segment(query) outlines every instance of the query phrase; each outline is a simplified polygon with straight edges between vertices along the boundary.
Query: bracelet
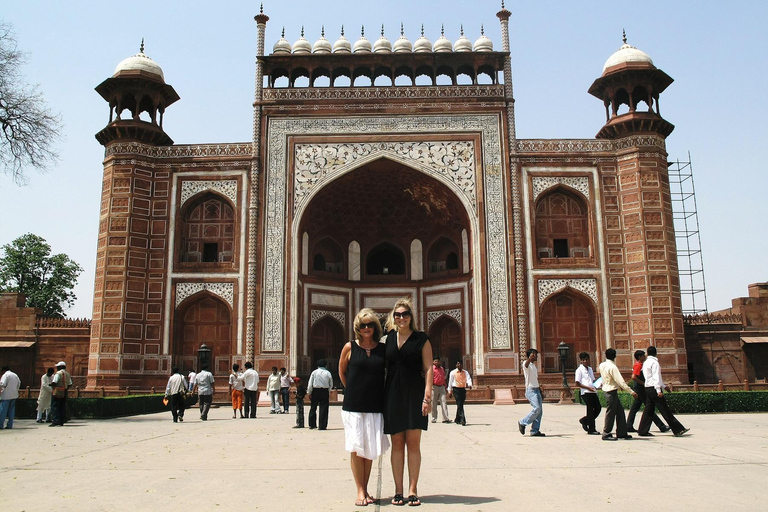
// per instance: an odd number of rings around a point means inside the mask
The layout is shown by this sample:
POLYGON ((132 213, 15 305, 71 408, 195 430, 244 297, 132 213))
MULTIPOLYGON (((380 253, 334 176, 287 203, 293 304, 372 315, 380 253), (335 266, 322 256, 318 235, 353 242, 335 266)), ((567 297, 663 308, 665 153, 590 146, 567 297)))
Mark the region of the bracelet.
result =
POLYGON ((426 397, 423 401, 423 403, 428 405, 432 403, 431 399, 426 399, 426 397))

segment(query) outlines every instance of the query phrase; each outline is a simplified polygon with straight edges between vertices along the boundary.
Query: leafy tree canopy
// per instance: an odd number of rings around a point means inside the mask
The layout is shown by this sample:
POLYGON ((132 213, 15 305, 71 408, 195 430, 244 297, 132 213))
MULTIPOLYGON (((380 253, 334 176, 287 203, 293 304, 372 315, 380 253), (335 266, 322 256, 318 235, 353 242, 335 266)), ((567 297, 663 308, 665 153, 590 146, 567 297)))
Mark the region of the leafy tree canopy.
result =
POLYGON ((51 248, 44 238, 28 233, 3 246, 0 258, 0 292, 19 292, 26 295, 28 307, 42 308, 44 316, 63 317, 64 311, 73 305, 76 299, 73 289, 83 269, 65 254, 51 254, 51 248))

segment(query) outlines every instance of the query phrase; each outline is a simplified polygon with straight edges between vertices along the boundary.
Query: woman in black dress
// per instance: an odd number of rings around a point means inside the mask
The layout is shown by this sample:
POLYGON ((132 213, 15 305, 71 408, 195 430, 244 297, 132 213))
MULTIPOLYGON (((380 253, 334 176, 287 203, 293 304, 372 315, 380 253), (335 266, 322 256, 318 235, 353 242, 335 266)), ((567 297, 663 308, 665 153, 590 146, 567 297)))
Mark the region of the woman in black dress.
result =
POLYGON ((401 506, 405 504, 403 480, 406 447, 408 454, 409 488, 407 502, 412 506, 420 505, 417 489, 421 462, 420 443, 422 430, 427 430, 428 418, 432 405, 432 347, 425 332, 417 331, 410 299, 404 298, 397 301, 387 322, 388 332, 386 346, 387 370, 385 389, 384 432, 391 435, 392 450, 391 461, 396 493, 391 504, 401 506))
POLYGON ((345 449, 350 452, 350 463, 357 490, 356 506, 364 506, 376 502, 367 489, 373 462, 389 448, 389 442, 383 431, 383 415, 386 346, 378 342, 383 331, 374 310, 364 308, 354 318, 355 339, 344 346, 339 361, 339 376, 345 388, 342 412, 342 419, 345 431, 345 449))

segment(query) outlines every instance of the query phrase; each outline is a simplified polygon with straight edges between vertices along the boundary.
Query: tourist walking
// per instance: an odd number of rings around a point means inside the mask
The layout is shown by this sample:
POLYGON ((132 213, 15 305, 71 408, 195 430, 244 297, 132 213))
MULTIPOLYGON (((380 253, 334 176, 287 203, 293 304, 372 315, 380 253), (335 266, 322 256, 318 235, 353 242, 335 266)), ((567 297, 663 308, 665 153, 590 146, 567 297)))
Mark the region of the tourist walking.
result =
POLYGON ((0 371, 3 374, 0 377, 0 429, 13 429, 16 403, 19 395, 20 381, 18 375, 11 371, 9 366, 5 365, 0 371))
POLYGON ((293 381, 292 377, 288 373, 285 367, 280 368, 280 395, 283 409, 283 413, 289 413, 290 397, 290 389, 292 385, 293 381))
POLYGON ((667 387, 664 383, 662 377, 659 363, 656 357, 658 351, 654 345, 647 348, 647 357, 643 365, 642 369, 645 380, 645 388, 646 398, 645 407, 637 431, 639 436, 653 436, 649 431, 653 413, 657 409, 673 432, 675 436, 679 437, 687 433, 690 429, 684 427, 676 418, 670 410, 663 392, 667 387))
POLYGON ((51 380, 52 394, 52 398, 51 413, 52 419, 50 427, 62 426, 68 420, 66 408, 67 394, 67 389, 73 385, 72 377, 66 370, 66 364, 63 360, 56 364, 56 371, 51 380))
POLYGON ((258 388, 259 376, 257 372, 253 367, 253 365, 250 361, 245 363, 245 367, 246 369, 242 376, 244 387, 244 412, 246 418, 256 418, 256 411, 258 395, 258 388))
POLYGON ((244 416, 243 414, 244 382, 242 376, 243 375, 238 364, 233 364, 231 373, 229 379, 229 386, 233 411, 233 419, 237 418, 237 413, 239 410, 241 420, 244 416))
POLYGON ((373 310, 365 307, 356 316, 353 322, 355 339, 345 344, 340 355, 338 373, 341 381, 345 389, 341 415, 345 433, 345 450, 350 452, 350 463, 357 491, 356 507, 375 503, 375 498, 367 491, 373 462, 389 448, 390 444, 383 430, 384 385, 385 381, 386 345, 379 343, 382 330, 379 320, 373 310))
POLYGON ((590 364, 590 355, 586 352, 579 353, 580 365, 575 372, 575 381, 576 387, 580 389, 580 395, 586 407, 586 414, 579 421, 584 431, 591 435, 600 434, 596 429, 595 421, 601 411, 601 407, 596 388, 594 386, 595 378, 593 370, 590 364))
POLYGON ((208 369, 208 366, 202 366, 201 371, 196 374, 196 386, 199 400, 200 420, 207 421, 215 387, 214 378, 212 374, 208 369))
POLYGON ((545 437, 544 433, 540 431, 541 420, 543 415, 543 399, 538 379, 538 371, 535 364, 538 359, 538 350, 531 348, 526 351, 526 359, 523 363, 523 369, 526 389, 525 393, 530 405, 532 409, 527 416, 518 422, 519 432, 524 435, 527 426, 531 426, 530 436, 537 437, 545 437))
POLYGON ((173 422, 183 421, 185 406, 185 402, 188 385, 179 368, 175 366, 168 381, 165 392, 165 398, 169 400, 172 414, 173 422))
POLYGON ((618 368, 615 364, 616 350, 611 347, 605 351, 606 360, 600 364, 599 368, 602 380, 602 388, 606 402, 606 411, 604 419, 604 427, 602 433, 602 440, 609 441, 614 441, 618 439, 630 439, 633 437, 627 433, 626 419, 624 414, 624 410, 618 395, 618 390, 621 389, 630 393, 633 397, 637 398, 637 393, 630 388, 624 380, 618 368), (614 437, 612 433, 614 425, 614 420, 616 424, 616 436, 614 437))
POLYGON ((37 412, 36 423, 43 423, 44 421, 51 422, 52 388, 50 384, 55 371, 54 368, 48 368, 46 373, 41 378, 40 389, 37 404, 37 412))
POLYGON ((447 389, 446 372, 441 363, 439 357, 433 357, 433 398, 432 419, 432 423, 436 423, 438 406, 439 404, 443 423, 452 423, 448 417, 447 398, 447 389))
POLYGON ((455 423, 466 427, 466 419, 464 411, 464 404, 466 400, 466 391, 472 388, 472 381, 470 373, 463 369, 462 361, 457 361, 455 369, 450 372, 448 383, 448 395, 455 397, 457 409, 455 419, 455 423))
POLYGON ((309 425, 309 429, 319 428, 319 430, 326 430, 328 422, 329 394, 333 384, 333 379, 331 373, 326 368, 327 362, 324 358, 317 362, 318 368, 311 373, 308 383, 307 390, 311 403, 308 421, 309 425), (319 409, 319 424, 318 421, 318 407, 319 409))
POLYGON ((187 378, 188 388, 188 393, 192 393, 195 387, 196 383, 196 372, 192 369, 188 374, 187 378))
POLYGON ((280 388, 280 376, 277 367, 273 365, 272 371, 267 380, 266 388, 270 398, 271 403, 270 414, 279 414, 280 412, 279 398, 280 388))
MULTIPOLYGON (((634 354, 635 361, 633 367, 632 380, 634 384, 633 388, 639 397, 634 398, 629 410, 627 417, 627 432, 636 432, 633 425, 637 413, 646 400, 645 381, 642 370, 642 366, 646 359, 645 351, 637 350, 634 354)), ((652 415, 652 421, 662 433, 671 430, 658 416, 655 412, 652 415)))
POLYGON ((418 331, 410 298, 397 300, 387 320, 388 334, 386 340, 387 371, 385 387, 384 432, 391 435, 391 461, 395 490, 395 494, 391 501, 392 505, 404 505, 407 499, 409 505, 416 506, 421 504, 418 494, 418 484, 421 462, 420 444, 422 431, 427 430, 432 406, 432 348, 426 333, 418 331), (406 449, 407 453, 409 479, 408 484, 408 497, 404 499, 404 472, 406 449))
POLYGON ((295 382, 297 386, 296 391, 296 422, 294 428, 304 428, 304 400, 307 392, 305 386, 301 382, 301 378, 295 378, 295 382))

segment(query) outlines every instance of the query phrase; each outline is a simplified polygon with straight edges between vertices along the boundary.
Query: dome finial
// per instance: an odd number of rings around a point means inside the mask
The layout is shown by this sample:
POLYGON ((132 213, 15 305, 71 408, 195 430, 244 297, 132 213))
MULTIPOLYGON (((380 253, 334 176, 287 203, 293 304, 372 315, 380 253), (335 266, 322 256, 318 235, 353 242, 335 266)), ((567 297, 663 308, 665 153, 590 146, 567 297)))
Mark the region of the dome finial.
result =
POLYGON ((485 25, 481 24, 481 35, 484 35, 484 26, 485 25))
POLYGON ((322 25, 321 28, 321 36, 324 37, 324 25, 322 25))
POLYGON ((627 44, 626 30, 622 29, 622 35, 623 43, 626 44, 627 44))
POLYGON ((444 24, 441 24, 441 36, 444 36, 444 24))
POLYGON ((384 24, 382 24, 381 29, 381 35, 383 38, 384 34, 384 24))
POLYGON ((401 24, 401 36, 404 36, 404 27, 402 21, 401 24))
POLYGON ((461 24, 460 33, 461 36, 464 36, 463 24, 461 24))
POLYGON ((341 29, 341 36, 344 36, 344 27, 342 24, 341 29))
POLYGON ((285 26, 284 28, 283 26, 282 31, 281 37, 284 38, 285 34, 285 26))
POLYGON ((364 25, 362 25, 361 30, 361 37, 364 37, 364 25))
POLYGON ((505 7, 504 0, 502 0, 501 3, 501 8, 504 9, 505 7))
POLYGON ((260 6, 260 14, 263 14, 263 3, 261 3, 260 6))
POLYGON ((140 53, 143 54, 144 52, 144 38, 142 38, 140 46, 140 53))
POLYGON ((304 27, 302 24, 301 32, 301 36, 303 39, 304 35, 304 27))
POLYGON ((421 29, 421 36, 424 37, 424 26, 422 22, 421 29))

